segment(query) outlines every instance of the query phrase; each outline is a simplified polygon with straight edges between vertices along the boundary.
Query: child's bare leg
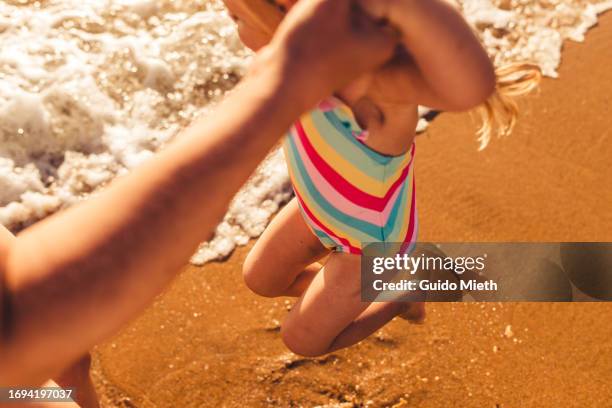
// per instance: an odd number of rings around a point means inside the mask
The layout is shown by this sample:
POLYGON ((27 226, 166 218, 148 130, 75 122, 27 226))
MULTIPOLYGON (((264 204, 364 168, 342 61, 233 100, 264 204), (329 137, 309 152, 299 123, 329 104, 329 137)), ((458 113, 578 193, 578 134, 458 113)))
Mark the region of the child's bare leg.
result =
POLYGON ((75 394, 73 398, 81 408, 97 408, 99 407, 97 395, 90 376, 91 356, 88 354, 68 368, 57 378, 54 379, 56 383, 63 388, 75 388, 75 394))
POLYGON ((368 308, 351 323, 334 339, 327 352, 332 352, 355 344, 369 336, 397 316, 406 313, 410 314, 411 318, 408 320, 419 323, 423 320, 425 312, 423 303, 389 302, 378 302, 370 304, 368 308))
MULTIPOLYGON (((397 302, 375 303, 361 302, 360 271, 360 256, 332 252, 328 261, 320 273, 316 275, 303 295, 294 306, 283 324, 281 330, 283 340, 289 349, 298 354, 309 356, 316 356, 355 344, 374 332, 399 314, 405 312, 410 305, 397 302)), ((422 305, 418 307, 422 310, 422 305)))
POLYGON ((306 224, 294 198, 289 204, 285 206, 273 220, 248 255, 243 267, 243 276, 248 287, 256 293, 266 297, 287 296, 300 296, 308 286, 322 266, 316 262, 329 253, 306 224))

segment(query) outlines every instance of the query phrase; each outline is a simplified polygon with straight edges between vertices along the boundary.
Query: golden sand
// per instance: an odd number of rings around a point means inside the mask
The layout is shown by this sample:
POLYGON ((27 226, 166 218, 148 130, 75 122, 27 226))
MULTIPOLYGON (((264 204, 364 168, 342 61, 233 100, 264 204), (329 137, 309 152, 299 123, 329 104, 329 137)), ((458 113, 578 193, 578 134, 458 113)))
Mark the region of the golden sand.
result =
MULTIPOLYGON (((609 304, 429 304, 427 324, 415 327, 398 320, 355 347, 318 359, 302 359, 286 351, 277 331, 289 301, 256 297, 241 285, 240 266, 248 247, 237 251, 228 262, 187 269, 158 301, 118 336, 96 350, 94 376, 105 406, 169 407, 219 407, 310 406, 346 403, 338 406, 456 407, 604 407, 612 402, 612 309, 609 304)), ((523 101, 520 122, 513 137, 492 143, 484 152, 477 152, 473 123, 467 114, 442 114, 419 140, 417 174, 422 240, 612 241, 612 168, 612 119, 612 13, 601 16, 600 25, 589 32, 585 44, 566 44, 559 80, 544 80, 540 94, 523 101)))

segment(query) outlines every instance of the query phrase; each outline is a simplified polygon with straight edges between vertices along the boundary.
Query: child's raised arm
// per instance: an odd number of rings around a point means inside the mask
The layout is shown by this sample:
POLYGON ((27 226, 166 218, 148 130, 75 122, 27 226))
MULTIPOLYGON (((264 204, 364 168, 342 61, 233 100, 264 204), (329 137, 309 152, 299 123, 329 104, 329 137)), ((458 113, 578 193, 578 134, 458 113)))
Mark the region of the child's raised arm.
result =
POLYGON ((362 7, 375 17, 386 20, 401 33, 403 43, 413 62, 399 65, 392 71, 396 89, 401 88, 410 89, 417 103, 444 110, 467 110, 485 101, 495 89, 495 77, 494 68, 486 52, 475 35, 454 4, 446 0, 361 0, 362 7), (402 82, 408 86, 401 87, 402 82))

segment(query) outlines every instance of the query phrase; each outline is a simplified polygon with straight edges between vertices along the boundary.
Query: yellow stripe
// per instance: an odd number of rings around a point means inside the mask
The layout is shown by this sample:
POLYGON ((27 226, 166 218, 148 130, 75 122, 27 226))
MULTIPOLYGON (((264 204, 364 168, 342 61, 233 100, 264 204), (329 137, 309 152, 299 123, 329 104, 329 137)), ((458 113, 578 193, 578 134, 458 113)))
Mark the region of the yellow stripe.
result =
MULTIPOLYGON (((300 195, 304 201, 310 212, 312 212, 316 220, 330 230, 337 236, 344 239, 349 242, 351 246, 358 248, 362 247, 360 240, 353 238, 364 234, 360 231, 348 226, 343 225, 342 228, 338 228, 336 221, 333 217, 329 217, 325 212, 321 210, 314 200, 309 199, 308 193, 303 191, 296 187, 300 195)), ((321 231, 324 233, 332 238, 332 236, 327 231, 321 231)), ((296 182, 292 174, 291 178, 292 182, 296 182)), ((340 242, 340 244, 344 245, 340 242)))
MULTIPOLYGON (((289 174, 294 187, 305 202, 309 209, 314 215, 316 219, 335 234, 347 240, 354 246, 360 248, 362 247, 362 243, 353 237, 362 238, 365 234, 361 230, 353 228, 338 221, 333 217, 329 216, 325 211, 320 208, 316 201, 312 199, 308 191, 297 178, 290 167, 289 174)), ((414 176, 414 166, 409 171, 405 183, 409 183, 406 199, 406 208, 399 209, 401 216, 396 221, 395 225, 401 225, 399 234, 391 237, 394 241, 399 241, 404 239, 410 226, 410 216, 412 203, 413 185, 412 180, 414 176)), ((288 161, 293 154, 286 140, 283 147, 288 161)))
MULTIPOLYGON (((362 246, 360 241, 354 239, 353 236, 360 236, 364 234, 361 231, 342 224, 342 228, 338 228, 336 220, 332 217, 329 217, 324 211, 320 209, 316 202, 310 198, 308 191, 305 191, 300 188, 302 185, 296 178, 294 172, 290 170, 289 173, 292 184, 304 201, 308 208, 314 215, 317 221, 318 221, 324 225, 336 235, 348 241, 353 246, 360 249, 362 246)), ((289 151, 287 146, 284 147, 286 155, 289 151)), ((323 232, 327 234, 324 230, 323 232)))
MULTIPOLYGON (((359 189, 373 196, 380 197, 384 197, 388 190, 388 186, 394 183, 400 177, 401 173, 404 169, 404 166, 399 166, 395 174, 391 175, 386 182, 382 182, 361 171, 358 167, 354 166, 329 145, 325 141, 314 124, 309 115, 305 115, 301 121, 302 125, 307 136, 320 156, 329 164, 344 178, 352 184, 359 186, 359 189)), ((410 155, 407 155, 406 160, 410 160, 410 155)))
MULTIPOLYGON (((412 154, 406 154, 398 168, 392 178, 393 182, 395 182, 405 167, 407 163, 409 163, 412 158, 412 154)), ((341 111, 354 122, 357 123, 357 120, 353 112, 348 105, 344 104, 345 103, 340 103, 336 108, 341 111)), ((409 149, 412 150, 412 145, 409 149)))

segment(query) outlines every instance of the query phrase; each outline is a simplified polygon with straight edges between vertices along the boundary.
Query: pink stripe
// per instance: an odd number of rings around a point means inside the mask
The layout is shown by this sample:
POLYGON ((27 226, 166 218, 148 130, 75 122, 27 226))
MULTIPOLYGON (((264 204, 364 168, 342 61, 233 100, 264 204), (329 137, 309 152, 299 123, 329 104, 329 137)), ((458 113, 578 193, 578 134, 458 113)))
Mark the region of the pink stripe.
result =
POLYGON ((318 104, 318 109, 324 112, 327 112, 332 111, 337 108, 338 105, 334 98, 327 98, 323 100, 318 104))
POLYGON ((381 227, 385 225, 387 221, 399 194, 402 190, 400 188, 396 189, 383 211, 377 211, 355 205, 355 204, 341 195, 318 171, 304 150, 302 144, 297 144, 297 150, 298 150, 309 177, 311 178, 318 191, 322 194, 327 201, 331 203, 337 208, 343 212, 355 218, 360 219, 381 227))
POLYGON ((335 238, 345 247, 349 249, 351 253, 361 253, 360 249, 352 246, 349 241, 336 235, 333 231, 326 227, 323 223, 318 220, 306 205, 301 197, 296 190, 296 196, 302 207, 304 211, 308 216, 311 221, 316 225, 324 232, 334 239, 335 238))
POLYGON ((360 190, 351 184, 334 170, 333 168, 320 157, 308 139, 302 126, 298 121, 295 125, 296 132, 308 156, 321 175, 326 178, 331 185, 335 186, 336 190, 348 199, 358 205, 364 207, 378 211, 382 211, 391 198, 395 191, 407 177, 412 161, 404 168, 399 178, 394 182, 383 198, 373 196, 360 190))

